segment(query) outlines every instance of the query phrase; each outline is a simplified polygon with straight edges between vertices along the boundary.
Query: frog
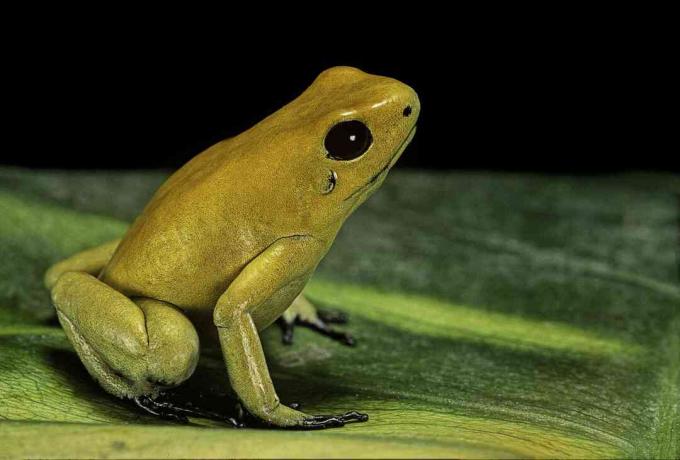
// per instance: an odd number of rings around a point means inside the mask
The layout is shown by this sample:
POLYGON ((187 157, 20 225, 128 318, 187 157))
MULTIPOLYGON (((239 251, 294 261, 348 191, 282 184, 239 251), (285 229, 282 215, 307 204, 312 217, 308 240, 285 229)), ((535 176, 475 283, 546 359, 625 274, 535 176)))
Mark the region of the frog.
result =
POLYGON ((51 266, 43 276, 60 324, 88 373, 110 394, 132 401, 152 414, 187 421, 186 414, 157 398, 186 381, 197 367, 202 343, 215 343, 222 356, 231 389, 245 413, 267 426, 303 429, 331 428, 369 420, 367 415, 353 410, 341 414, 309 415, 296 404, 282 404, 272 381, 259 334, 277 321, 282 326, 284 343, 291 343, 294 324, 307 326, 347 345, 355 344, 351 334, 336 330, 333 324, 346 322, 344 314, 320 310, 304 295, 304 288, 333 243, 344 222, 383 182, 414 136, 421 105, 417 93, 408 85, 390 77, 371 74, 353 67, 339 66, 322 71, 298 97, 240 134, 216 143, 191 159, 164 181, 121 238, 81 252, 51 266))

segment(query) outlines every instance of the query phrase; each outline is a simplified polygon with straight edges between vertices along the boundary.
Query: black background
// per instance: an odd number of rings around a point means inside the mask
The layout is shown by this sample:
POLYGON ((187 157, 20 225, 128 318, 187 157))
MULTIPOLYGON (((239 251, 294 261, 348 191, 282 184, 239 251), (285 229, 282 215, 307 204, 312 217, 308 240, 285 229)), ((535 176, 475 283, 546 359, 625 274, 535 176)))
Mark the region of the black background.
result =
POLYGON ((615 31, 596 24, 587 27, 546 25, 542 27, 473 27, 419 39, 407 39, 399 27, 374 41, 340 42, 331 46, 316 32, 294 44, 277 44, 277 37, 216 42, 214 36, 197 41, 159 37, 146 41, 94 40, 91 34, 51 35, 29 46, 6 47, 4 97, 5 139, 1 163, 40 168, 176 168, 209 145, 244 130, 298 95, 323 69, 336 65, 352 65, 372 73, 388 75, 410 84, 419 94, 423 106, 417 136, 399 163, 400 167, 473 169, 587 174, 637 170, 680 171, 675 161, 677 147, 667 141, 672 128, 670 112, 675 112, 663 87, 673 62, 661 46, 665 39, 627 26, 615 31))

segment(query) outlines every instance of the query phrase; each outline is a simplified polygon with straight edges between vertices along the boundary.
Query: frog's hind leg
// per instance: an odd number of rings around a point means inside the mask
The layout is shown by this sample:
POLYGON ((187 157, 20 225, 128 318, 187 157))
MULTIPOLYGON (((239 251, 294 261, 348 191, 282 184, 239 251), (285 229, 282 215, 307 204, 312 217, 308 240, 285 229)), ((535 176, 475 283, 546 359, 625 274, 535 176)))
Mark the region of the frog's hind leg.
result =
POLYGON ((47 288, 51 290, 54 286, 61 275, 67 272, 82 272, 97 276, 104 267, 109 261, 117 248, 121 240, 117 239, 108 242, 96 247, 82 251, 51 266, 44 275, 44 283, 47 288))
POLYGON ((146 298, 136 298, 132 300, 89 274, 80 272, 67 272, 60 277, 52 290, 52 298, 62 327, 91 376, 107 391, 119 397, 137 399, 145 397, 153 398, 164 388, 176 386, 190 377, 196 366, 199 354, 199 340, 193 325, 178 308, 165 302, 146 298))
POLYGON ((330 324, 345 324, 348 320, 347 314, 339 311, 319 310, 308 300, 300 293, 290 306, 279 319, 279 323, 283 334, 282 339, 283 343, 289 345, 293 343, 293 334, 295 326, 298 325, 309 328, 343 344, 349 346, 355 345, 355 340, 350 333, 334 329, 330 324))

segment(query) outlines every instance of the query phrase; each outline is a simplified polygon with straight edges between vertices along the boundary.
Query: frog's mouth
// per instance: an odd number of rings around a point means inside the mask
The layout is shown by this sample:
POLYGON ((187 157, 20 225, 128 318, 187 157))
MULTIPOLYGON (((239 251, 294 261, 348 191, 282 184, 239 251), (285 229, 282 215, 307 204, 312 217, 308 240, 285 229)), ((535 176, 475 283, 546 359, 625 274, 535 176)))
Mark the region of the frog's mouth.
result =
POLYGON ((397 149, 396 152, 385 165, 364 184, 357 189, 344 199, 343 202, 350 199, 363 191, 368 189, 380 179, 387 175, 388 172, 396 162, 413 138, 416 131, 416 125, 414 125, 407 136, 397 149))

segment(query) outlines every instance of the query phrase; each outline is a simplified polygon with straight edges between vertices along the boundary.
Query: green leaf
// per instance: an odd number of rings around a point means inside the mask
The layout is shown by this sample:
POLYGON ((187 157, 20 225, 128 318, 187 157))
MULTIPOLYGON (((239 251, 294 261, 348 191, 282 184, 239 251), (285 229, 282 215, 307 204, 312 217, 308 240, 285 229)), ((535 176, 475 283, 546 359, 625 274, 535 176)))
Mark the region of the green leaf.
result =
MULTIPOLYGON (((680 454, 680 251, 678 244, 680 180, 671 176, 623 176, 615 178, 580 178, 454 173, 397 172, 347 223, 306 291, 318 305, 350 312, 350 328, 359 340, 357 348, 346 348, 305 330, 296 330, 296 344, 285 348, 275 327, 263 333, 263 342, 276 386, 283 401, 299 401, 310 414, 358 409, 370 414, 370 422, 317 432, 232 428, 196 418, 191 426, 176 425, 147 416, 129 403, 108 395, 89 377, 56 322, 41 277, 48 266, 64 256, 123 234, 127 225, 165 176, 160 173, 92 173, 33 172, 0 168, 0 440, 3 457, 95 457, 514 457, 679 458, 680 454)), ((173 397, 205 404, 228 413, 234 410, 220 354, 208 349, 195 374, 173 397)))

